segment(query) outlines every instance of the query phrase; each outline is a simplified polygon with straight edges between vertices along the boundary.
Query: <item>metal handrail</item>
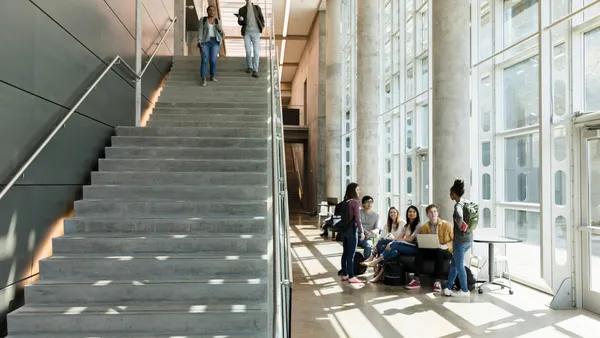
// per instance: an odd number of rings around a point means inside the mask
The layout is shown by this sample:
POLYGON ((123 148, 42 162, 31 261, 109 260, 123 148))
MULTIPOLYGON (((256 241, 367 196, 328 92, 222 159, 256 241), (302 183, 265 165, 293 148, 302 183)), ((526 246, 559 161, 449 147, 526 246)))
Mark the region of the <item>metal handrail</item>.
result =
POLYGON ((137 81, 141 80, 142 76, 154 57, 158 49, 164 41, 177 18, 175 17, 152 55, 149 59, 143 71, 138 75, 132 67, 119 55, 118 55, 112 60, 98 77, 82 96, 45 139, 42 143, 14 175, 4 188, 0 192, 0 200, 4 197, 37 157, 65 124, 68 119, 72 116, 82 103, 97 86, 98 84, 111 69, 115 64, 123 64, 128 71, 135 77, 137 81))
POLYGON ((275 45, 275 33, 273 16, 271 16, 269 42, 269 55, 271 95, 271 135, 270 139, 271 143, 273 179, 272 183, 273 193, 272 203, 273 207, 273 266, 274 291, 273 337, 282 338, 291 338, 291 299, 292 277, 289 250, 290 246, 288 233, 289 223, 287 182, 286 178, 283 119, 282 114, 281 95, 279 85, 279 74, 278 70, 279 64, 277 49, 275 45))

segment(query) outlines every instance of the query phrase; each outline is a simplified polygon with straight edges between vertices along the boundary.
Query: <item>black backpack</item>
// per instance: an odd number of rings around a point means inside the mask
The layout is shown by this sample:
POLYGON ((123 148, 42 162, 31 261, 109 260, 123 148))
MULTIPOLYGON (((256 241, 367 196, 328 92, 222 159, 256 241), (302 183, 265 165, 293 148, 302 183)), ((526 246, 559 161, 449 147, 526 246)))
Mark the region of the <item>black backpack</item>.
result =
POLYGON ((349 202, 351 200, 345 200, 336 205, 333 218, 335 223, 331 229, 335 232, 341 232, 351 225, 354 219, 350 219, 349 202))
POLYGON ((385 285, 397 286, 401 286, 405 284, 406 280, 406 276, 405 272, 404 267, 400 262, 391 261, 386 263, 384 267, 383 277, 384 279, 383 281, 385 285))
MULTIPOLYGON (((470 268, 466 266, 465 267, 467 278, 467 286, 469 291, 471 291, 475 289, 476 281, 474 277, 470 268)), ((455 281, 455 283, 452 289, 456 291, 460 290, 460 284, 458 276, 455 281)))

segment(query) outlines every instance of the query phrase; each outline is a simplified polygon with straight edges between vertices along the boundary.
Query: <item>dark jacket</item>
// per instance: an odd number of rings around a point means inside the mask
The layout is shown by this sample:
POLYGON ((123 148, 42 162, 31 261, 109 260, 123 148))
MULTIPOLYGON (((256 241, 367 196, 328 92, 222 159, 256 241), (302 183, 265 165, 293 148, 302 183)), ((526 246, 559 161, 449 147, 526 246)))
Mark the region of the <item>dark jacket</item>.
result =
MULTIPOLYGON (((261 9, 259 5, 254 4, 254 12, 257 24, 261 33, 265 25, 264 21, 264 17, 261 9)), ((242 26, 241 33, 243 37, 245 35, 246 25, 246 21, 247 13, 248 9, 246 4, 245 6, 241 7, 238 12, 240 16, 244 18, 244 20, 240 20, 238 17, 238 24, 242 26)))

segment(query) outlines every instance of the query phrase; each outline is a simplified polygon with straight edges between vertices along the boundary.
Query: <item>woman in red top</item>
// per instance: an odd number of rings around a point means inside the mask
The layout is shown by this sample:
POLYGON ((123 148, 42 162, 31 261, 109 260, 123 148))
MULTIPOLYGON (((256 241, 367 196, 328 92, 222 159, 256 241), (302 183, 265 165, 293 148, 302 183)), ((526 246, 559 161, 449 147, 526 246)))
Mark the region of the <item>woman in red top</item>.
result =
POLYGON ((349 208, 350 224, 343 230, 341 234, 343 245, 343 252, 341 260, 342 276, 342 281, 347 281, 351 283, 363 283, 354 276, 354 257, 360 233, 360 241, 364 240, 364 235, 362 226, 360 220, 360 201, 359 203, 360 187, 355 183, 351 183, 347 186, 344 198, 344 202, 349 203, 349 208))

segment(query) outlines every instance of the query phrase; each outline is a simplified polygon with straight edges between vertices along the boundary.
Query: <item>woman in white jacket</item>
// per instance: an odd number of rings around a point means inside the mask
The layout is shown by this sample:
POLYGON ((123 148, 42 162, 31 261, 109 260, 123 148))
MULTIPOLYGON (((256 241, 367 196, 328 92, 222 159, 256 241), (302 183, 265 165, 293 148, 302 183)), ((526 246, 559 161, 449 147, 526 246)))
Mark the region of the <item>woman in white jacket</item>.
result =
POLYGON ((398 210, 394 207, 391 207, 388 212, 387 222, 385 227, 382 230, 381 236, 372 252, 371 256, 360 264, 365 265, 372 261, 384 252, 386 246, 393 241, 398 239, 403 232, 404 227, 406 224, 405 220, 400 219, 398 210))

